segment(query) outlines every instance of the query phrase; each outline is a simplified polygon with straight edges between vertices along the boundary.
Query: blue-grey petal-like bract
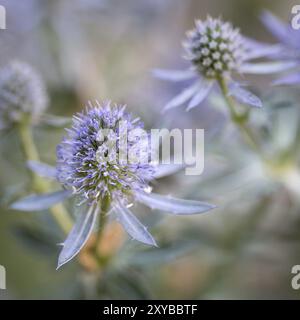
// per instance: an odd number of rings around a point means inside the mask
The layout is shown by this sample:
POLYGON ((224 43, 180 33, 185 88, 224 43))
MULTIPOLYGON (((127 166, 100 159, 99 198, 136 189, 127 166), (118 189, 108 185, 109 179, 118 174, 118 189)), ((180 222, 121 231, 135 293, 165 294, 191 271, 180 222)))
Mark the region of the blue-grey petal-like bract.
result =
POLYGON ((39 175, 39 176, 48 178, 53 179, 57 178, 56 177, 56 168, 50 165, 37 161, 29 160, 27 163, 28 168, 32 171, 39 175))
MULTIPOLYGON (((264 11, 261 16, 262 21, 267 28, 279 41, 281 46, 281 50, 271 58, 276 59, 286 60, 288 62, 294 63, 290 69, 292 74, 283 76, 273 81, 272 85, 296 85, 300 83, 300 74, 294 74, 294 67, 299 68, 300 62, 300 35, 299 30, 292 29, 292 24, 283 22, 269 11, 264 11)), ((284 69, 283 71, 288 69, 284 69)))
POLYGON ((67 190, 61 190, 63 191, 58 191, 50 193, 40 194, 36 194, 30 195, 15 202, 10 206, 12 209, 22 211, 36 211, 45 210, 64 200, 72 195, 72 192, 67 190))
POLYGON ((261 101, 257 96, 243 88, 242 88, 237 84, 235 83, 229 87, 229 95, 234 97, 235 98, 241 103, 252 106, 253 107, 261 108, 263 106, 261 101))
POLYGON ((201 87, 200 85, 199 90, 190 101, 188 105, 187 110, 188 111, 196 107, 202 103, 206 98, 212 89, 214 82, 215 81, 204 81, 201 83, 201 87))
POLYGON ((154 178, 157 179, 169 176, 176 173, 186 167, 184 166, 186 165, 170 164, 161 164, 156 167, 155 166, 155 171, 153 175, 154 178))
POLYGON ((198 81, 195 83, 194 83, 189 87, 185 89, 179 94, 172 99, 163 109, 163 112, 173 108, 177 107, 181 105, 193 97, 197 92, 200 89, 200 85, 198 81))
POLYGON ((273 85, 289 85, 300 84, 300 73, 295 73, 297 74, 292 74, 281 77, 274 81, 273 80, 273 85))
POLYGON ((63 244, 63 248, 59 256, 57 269, 72 259, 77 255, 89 238, 94 228, 97 217, 99 210, 98 204, 94 203, 89 208, 88 212, 82 211, 78 217, 72 229, 67 238, 63 244))
POLYGON ((154 239, 147 229, 135 216, 128 208, 119 203, 114 205, 114 210, 116 215, 116 219, 123 227, 126 231, 132 238, 145 244, 153 246, 157 246, 157 245, 154 239))
POLYGON ((271 57, 279 55, 282 52, 283 48, 281 44, 271 45, 267 44, 263 45, 258 44, 256 48, 253 47, 253 50, 249 51, 245 56, 247 60, 254 59, 256 59, 266 57, 271 57))
POLYGON ((298 65, 295 61, 278 61, 280 62, 275 61, 277 62, 256 63, 246 63, 242 65, 239 69, 239 72, 243 73, 254 74, 269 74, 281 72, 288 70, 298 65))
POLYGON ((182 81, 190 79, 196 76, 196 74, 194 71, 190 70, 168 70, 156 69, 152 71, 154 76, 163 80, 174 81, 174 82, 178 81, 182 81))
POLYGON ((137 192, 136 195, 136 199, 140 202, 146 205, 151 208, 168 212, 177 215, 186 215, 203 213, 216 208, 216 206, 208 203, 198 201, 190 200, 179 199, 168 196, 164 196, 157 194, 153 193, 137 192))
POLYGON ((48 126, 56 128, 64 128, 72 123, 72 119, 68 117, 57 116, 57 115, 56 115, 45 114, 41 115, 41 123, 42 123, 48 126))
POLYGON ((292 28, 288 27, 288 25, 284 23, 269 11, 264 11, 261 16, 261 19, 264 24, 273 35, 275 37, 281 42, 290 45, 292 41, 291 32, 293 32, 292 28))

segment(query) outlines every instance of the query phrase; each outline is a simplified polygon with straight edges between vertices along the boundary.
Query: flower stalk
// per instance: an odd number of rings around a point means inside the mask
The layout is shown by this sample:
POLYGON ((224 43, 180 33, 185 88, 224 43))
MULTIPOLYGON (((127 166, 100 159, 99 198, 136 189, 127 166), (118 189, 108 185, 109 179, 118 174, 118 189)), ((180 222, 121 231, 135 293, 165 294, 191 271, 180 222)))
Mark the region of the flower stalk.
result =
POLYGON ((107 261, 107 257, 102 256, 98 249, 100 247, 103 237, 103 233, 106 225, 108 213, 110 208, 111 203, 111 199, 109 195, 106 195, 103 199, 100 205, 99 224, 99 228, 97 232, 95 244, 94 249, 94 253, 100 266, 103 266, 107 261))
MULTIPOLYGON (((28 117, 24 117, 23 121, 20 122, 17 126, 19 135, 21 142, 24 155, 27 161, 30 160, 39 161, 39 155, 34 142, 31 129, 30 124, 28 117)), ((69 214, 66 210, 62 204, 57 204, 49 209, 53 217, 62 230, 66 234, 72 229, 73 222, 69 214)), ((32 187, 35 193, 45 193, 50 191, 50 184, 42 178, 32 171, 31 170, 32 180, 32 187)))
POLYGON ((244 136, 245 139, 254 152, 262 156, 262 158, 264 157, 261 150, 260 146, 255 137, 255 136, 252 131, 248 126, 247 124, 249 113, 247 112, 243 113, 239 113, 236 109, 235 103, 233 99, 229 96, 229 92, 228 87, 226 81, 224 77, 219 77, 218 82, 220 86, 223 95, 230 112, 232 122, 238 127, 244 136))

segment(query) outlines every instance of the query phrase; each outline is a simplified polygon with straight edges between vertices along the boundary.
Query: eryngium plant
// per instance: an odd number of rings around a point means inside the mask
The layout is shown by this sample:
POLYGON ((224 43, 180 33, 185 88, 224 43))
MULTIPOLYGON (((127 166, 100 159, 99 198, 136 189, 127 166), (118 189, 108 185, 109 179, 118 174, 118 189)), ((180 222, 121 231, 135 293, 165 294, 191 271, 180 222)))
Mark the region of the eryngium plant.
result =
POLYGON ((48 99, 44 84, 38 73, 33 68, 27 64, 22 62, 15 61, 0 69, 0 127, 8 127, 13 124, 18 123, 24 120, 24 118, 28 119, 33 122, 37 120, 47 107, 48 99))
POLYGON ((241 87, 241 84, 233 80, 234 73, 239 74, 264 74, 278 72, 292 67, 294 64, 290 62, 274 62, 264 63, 250 62, 253 60, 271 55, 278 52, 278 46, 273 46, 261 43, 247 38, 241 35, 239 29, 235 28, 228 22, 223 22, 220 18, 216 19, 209 17, 204 21, 198 20, 194 29, 187 32, 187 39, 183 44, 186 52, 185 57, 190 63, 190 67, 187 71, 165 70, 155 70, 155 75, 163 79, 173 81, 180 81, 192 79, 196 79, 191 86, 187 88, 172 100, 164 107, 164 111, 177 107, 189 101, 187 108, 189 110, 200 105, 205 99, 217 84, 221 89, 223 94, 232 96, 241 103, 256 107, 261 107, 262 103, 258 97, 241 87))
MULTIPOLYGON (((162 177, 160 168, 146 161, 151 150, 149 147, 145 149, 145 139, 148 143, 148 137, 132 139, 125 144, 126 151, 122 149, 121 140, 124 134, 123 129, 128 134, 144 126, 139 119, 132 118, 130 114, 126 112, 124 106, 97 103, 96 107, 91 105, 83 112, 74 116, 72 128, 67 130, 67 135, 57 149, 57 179, 67 189, 53 193, 42 195, 32 195, 13 204, 14 209, 24 210, 45 209, 70 196, 75 196, 79 198, 78 205, 82 208, 74 226, 63 245, 59 258, 58 267, 72 259, 82 248, 95 228, 98 219, 98 232, 100 233, 104 226, 108 213, 118 220, 132 238, 146 244, 156 246, 156 242, 145 226, 136 218, 129 208, 137 201, 153 209, 165 211, 177 215, 186 215, 207 212, 216 206, 202 202, 172 198, 153 193, 149 183, 157 177, 162 177), (110 156, 115 153, 119 154, 124 151, 126 155, 132 154, 141 155, 142 162, 118 160, 114 157, 113 162, 110 156)), ((45 176, 49 171, 49 177, 53 177, 53 170, 43 164, 31 163, 31 169, 45 176)))

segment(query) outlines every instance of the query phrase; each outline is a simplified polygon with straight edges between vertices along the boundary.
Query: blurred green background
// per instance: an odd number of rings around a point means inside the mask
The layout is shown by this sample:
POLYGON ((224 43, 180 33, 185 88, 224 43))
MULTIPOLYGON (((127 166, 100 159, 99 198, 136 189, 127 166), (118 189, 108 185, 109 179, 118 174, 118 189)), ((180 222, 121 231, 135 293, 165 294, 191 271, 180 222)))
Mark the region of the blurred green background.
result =
MULTIPOLYGON (((183 172, 162 180, 155 186, 160 192, 193 199, 208 199, 218 204, 219 208, 206 215, 198 217, 168 217, 137 207, 135 211, 151 228, 160 245, 160 249, 150 249, 132 241, 127 241, 117 254, 116 261, 98 277, 83 270, 74 260, 59 271, 55 270, 59 249, 57 245, 64 237, 47 212, 37 213, 19 213, 7 209, 8 203, 26 192, 26 185, 29 181, 17 136, 13 130, 0 135, 0 190, 1 196, 0 219, 0 263, 7 269, 7 290, 0 290, 0 299, 69 299, 88 298, 111 299, 134 298, 181 299, 218 298, 231 299, 300 298, 300 292, 291 288, 291 267, 300 263, 300 207, 286 188, 274 183, 268 190, 256 180, 255 174, 243 169, 243 164, 249 160, 243 146, 226 139, 220 140, 227 123, 223 113, 205 106, 186 113, 182 107, 162 117, 160 111, 164 103, 180 90, 180 86, 162 82, 152 77, 151 70, 155 68, 181 68, 185 66, 181 44, 185 31, 191 29, 196 18, 205 18, 207 14, 232 21, 246 35, 261 41, 275 42, 259 21, 260 12, 266 8, 288 22, 291 8, 297 1, 261 0, 88 0, 8 0, 0 2, 7 10, 7 31, 0 30, 1 49, 0 62, 2 67, 12 59, 23 60, 33 65, 43 75, 51 100, 48 113, 69 116, 82 109, 88 100, 105 99, 127 104, 129 110, 143 119, 148 128, 206 128, 206 165, 204 174, 199 177, 186 177, 183 172)), ((55 164, 55 149, 63 134, 63 129, 36 127, 35 136, 42 160, 55 164)), ((299 101, 297 89, 276 89, 275 95, 268 85, 270 78, 252 77, 257 92, 268 101, 292 96, 299 101)), ((290 119, 286 117, 284 130, 289 130, 290 119)), ((299 105, 293 108, 298 118, 299 105)), ((285 113, 292 114, 289 108, 285 113)))

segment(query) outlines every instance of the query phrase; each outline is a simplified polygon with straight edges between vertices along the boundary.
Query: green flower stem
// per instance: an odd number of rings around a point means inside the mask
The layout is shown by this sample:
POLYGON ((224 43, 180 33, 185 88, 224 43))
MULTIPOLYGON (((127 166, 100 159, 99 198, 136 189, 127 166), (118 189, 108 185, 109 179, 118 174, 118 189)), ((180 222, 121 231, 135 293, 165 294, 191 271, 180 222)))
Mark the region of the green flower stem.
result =
POLYGON ((96 240, 95 242, 94 253, 100 266, 101 266, 105 265, 108 260, 108 257, 105 257, 101 255, 102 254, 98 252, 100 244, 102 240, 103 236, 103 231, 104 231, 107 220, 107 216, 110 208, 111 203, 111 199, 109 195, 106 195, 101 203, 101 207, 99 223, 99 228, 97 234, 96 240))
MULTIPOLYGON (((25 158, 29 160, 39 161, 39 155, 35 146, 33 139, 29 121, 25 118, 18 126, 18 130, 25 158)), ((73 222, 69 214, 66 210, 62 204, 57 204, 49 209, 53 217, 62 230, 66 233, 70 231, 73 225, 73 222)), ((45 180, 33 172, 31 170, 32 180, 32 186, 33 190, 37 193, 45 193, 51 191, 51 185, 45 180)))
POLYGON ((300 179, 300 174, 298 168, 297 162, 293 159, 289 153, 282 155, 285 157, 280 157, 279 162, 278 159, 273 159, 269 156, 264 153, 255 135, 247 123, 249 113, 238 113, 233 99, 228 95, 228 87, 225 78, 219 78, 218 81, 222 91, 225 100, 229 108, 232 121, 235 123, 240 130, 248 144, 256 154, 260 156, 260 160, 261 159, 267 174, 271 177, 277 181, 282 182, 288 187, 288 189, 294 192, 299 193, 300 179))
POLYGON ((275 160, 265 155, 251 128, 247 125, 248 117, 249 113, 238 113, 234 102, 232 98, 228 95, 228 87, 225 78, 219 78, 218 81, 222 91, 225 100, 229 108, 232 121, 237 125, 241 132, 244 136, 249 145, 255 153, 259 155, 265 167, 267 173, 274 179, 284 183, 290 190, 294 191, 299 189, 300 181, 299 175, 300 177, 299 171, 297 165, 294 160, 289 157, 285 157, 278 163, 276 159, 275 160))
MULTIPOLYGON (((27 160, 39 161, 39 156, 35 146, 33 142, 31 130, 30 131, 29 125, 27 121, 24 121, 18 125, 19 136, 21 140, 21 146, 23 150, 24 155, 27 160)), ((34 191, 38 191, 44 185, 43 181, 41 177, 36 175, 33 171, 30 171, 31 176, 32 180, 32 186, 34 190, 34 191)))
POLYGON ((225 100, 230 111, 231 118, 232 120, 242 132, 246 141, 253 150, 253 151, 257 153, 263 157, 263 153, 262 152, 259 144, 257 141, 255 136, 252 131, 248 126, 246 122, 247 122, 248 118, 248 113, 244 114, 241 114, 236 111, 236 107, 234 102, 232 98, 228 95, 228 87, 225 79, 223 78, 219 78, 218 81, 225 100))

